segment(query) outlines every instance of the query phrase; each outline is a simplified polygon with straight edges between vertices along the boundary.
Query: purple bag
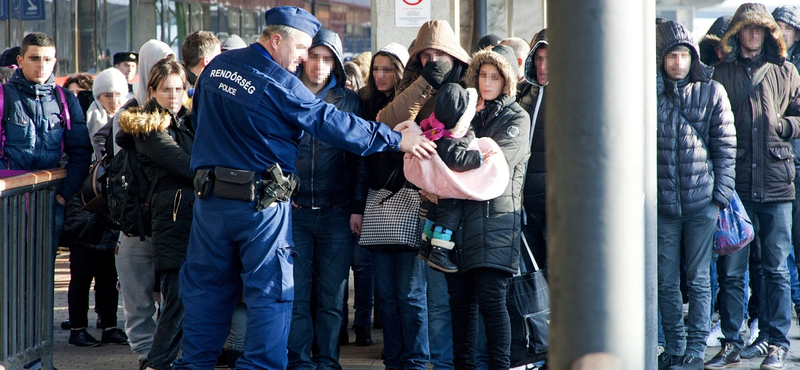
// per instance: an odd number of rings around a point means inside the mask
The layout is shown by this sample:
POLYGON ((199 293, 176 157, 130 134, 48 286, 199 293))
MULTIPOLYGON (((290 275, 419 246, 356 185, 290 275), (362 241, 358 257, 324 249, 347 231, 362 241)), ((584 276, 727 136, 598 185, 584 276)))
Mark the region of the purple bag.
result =
POLYGON ((726 208, 719 211, 717 226, 714 236, 714 242, 713 251, 719 255, 726 255, 734 253, 740 250, 754 239, 754 230, 753 225, 746 212, 736 191, 734 191, 730 203, 726 208))

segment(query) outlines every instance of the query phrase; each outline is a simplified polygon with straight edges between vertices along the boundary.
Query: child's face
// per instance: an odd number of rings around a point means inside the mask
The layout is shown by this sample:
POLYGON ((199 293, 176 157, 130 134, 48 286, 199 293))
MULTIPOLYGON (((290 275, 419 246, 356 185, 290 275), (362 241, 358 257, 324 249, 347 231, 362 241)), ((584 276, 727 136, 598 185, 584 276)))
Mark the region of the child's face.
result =
POLYGON ((495 65, 489 63, 485 63, 479 69, 478 90, 480 95, 484 100, 489 101, 496 99, 502 92, 504 85, 504 79, 495 65))

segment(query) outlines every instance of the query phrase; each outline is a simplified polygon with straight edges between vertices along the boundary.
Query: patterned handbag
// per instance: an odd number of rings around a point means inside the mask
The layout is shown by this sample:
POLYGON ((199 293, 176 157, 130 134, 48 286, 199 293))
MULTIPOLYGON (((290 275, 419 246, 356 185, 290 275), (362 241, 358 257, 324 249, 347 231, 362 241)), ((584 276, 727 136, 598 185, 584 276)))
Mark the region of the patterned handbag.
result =
POLYGON ((751 242, 754 238, 754 230, 753 225, 736 191, 734 191, 730 203, 726 208, 719 211, 717 226, 714 236, 714 240, 713 251, 719 255, 727 255, 738 251, 751 242))
MULTIPOLYGON (((385 187, 378 190, 369 189, 366 202, 359 244, 369 249, 376 246, 392 246, 392 249, 403 249, 414 250, 419 248, 421 236, 419 213, 420 199, 419 192, 409 187, 408 181, 398 192, 392 192, 385 187)), ((399 166, 390 178, 388 183, 396 176, 399 166)))

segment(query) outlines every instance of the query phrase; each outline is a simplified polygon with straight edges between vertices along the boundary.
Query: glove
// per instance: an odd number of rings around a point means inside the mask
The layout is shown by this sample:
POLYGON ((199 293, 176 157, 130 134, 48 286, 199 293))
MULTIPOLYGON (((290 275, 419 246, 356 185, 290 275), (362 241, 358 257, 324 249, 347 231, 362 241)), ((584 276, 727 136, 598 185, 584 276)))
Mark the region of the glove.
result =
POLYGON ((448 72, 451 70, 451 66, 449 62, 439 60, 435 61, 428 61, 420 72, 423 78, 436 90, 440 89, 443 84, 447 79, 448 72))

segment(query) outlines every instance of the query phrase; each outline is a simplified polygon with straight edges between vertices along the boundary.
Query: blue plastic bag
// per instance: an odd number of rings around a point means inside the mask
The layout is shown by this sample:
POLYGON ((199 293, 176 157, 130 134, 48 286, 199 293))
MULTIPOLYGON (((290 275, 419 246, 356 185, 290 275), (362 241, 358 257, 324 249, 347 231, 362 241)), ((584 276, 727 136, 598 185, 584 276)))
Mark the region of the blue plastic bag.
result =
POLYGON ((754 230, 753 225, 742 204, 738 195, 734 190, 732 198, 728 207, 719 211, 717 226, 714 236, 714 242, 713 251, 719 255, 727 255, 738 251, 751 242, 754 238, 754 230))

